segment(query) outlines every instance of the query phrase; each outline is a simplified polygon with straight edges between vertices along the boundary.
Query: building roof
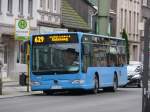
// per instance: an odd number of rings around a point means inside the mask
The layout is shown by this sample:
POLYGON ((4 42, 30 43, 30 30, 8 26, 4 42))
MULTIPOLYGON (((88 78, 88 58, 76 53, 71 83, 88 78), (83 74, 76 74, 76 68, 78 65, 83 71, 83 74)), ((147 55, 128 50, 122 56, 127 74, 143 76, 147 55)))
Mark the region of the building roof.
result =
POLYGON ((94 6, 97 6, 97 0, 86 0, 89 2, 94 6))
POLYGON ((67 1, 68 0, 62 0, 62 22, 63 26, 64 26, 68 28, 79 29, 89 31, 92 29, 88 26, 88 23, 75 11, 77 10, 74 10, 71 6, 67 1))

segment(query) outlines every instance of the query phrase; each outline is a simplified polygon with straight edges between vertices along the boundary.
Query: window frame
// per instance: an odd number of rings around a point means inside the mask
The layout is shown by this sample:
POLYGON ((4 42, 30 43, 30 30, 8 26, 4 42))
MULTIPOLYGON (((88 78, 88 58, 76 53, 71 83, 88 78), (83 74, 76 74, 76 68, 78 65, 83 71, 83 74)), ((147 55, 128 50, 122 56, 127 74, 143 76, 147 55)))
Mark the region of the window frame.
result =
POLYGON ((13 0, 8 0, 7 9, 8 13, 11 14, 12 14, 13 10, 12 12, 13 8, 13 0))
POLYGON ((23 15, 23 10, 24 12, 23 8, 24 10, 24 0, 19 0, 19 15, 23 16, 21 15, 23 15))
POLYGON ((28 11, 29 17, 33 17, 33 0, 28 0, 28 11))
POLYGON ((0 0, 0 16, 2 13, 2 0, 0 0))

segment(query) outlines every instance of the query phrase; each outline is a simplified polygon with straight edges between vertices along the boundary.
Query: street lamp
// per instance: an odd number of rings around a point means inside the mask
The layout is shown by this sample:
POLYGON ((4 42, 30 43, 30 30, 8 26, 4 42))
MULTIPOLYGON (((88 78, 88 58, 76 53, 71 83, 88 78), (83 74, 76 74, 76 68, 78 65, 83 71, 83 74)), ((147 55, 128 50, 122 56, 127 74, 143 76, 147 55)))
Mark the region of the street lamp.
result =
POLYGON ((147 19, 145 23, 144 38, 144 56, 143 71, 143 75, 142 80, 143 84, 142 95, 142 112, 150 112, 150 91, 148 81, 149 83, 149 65, 150 67, 149 58, 150 60, 149 55, 150 57, 149 53, 149 49, 150 43, 149 45, 150 39, 150 19, 147 19))

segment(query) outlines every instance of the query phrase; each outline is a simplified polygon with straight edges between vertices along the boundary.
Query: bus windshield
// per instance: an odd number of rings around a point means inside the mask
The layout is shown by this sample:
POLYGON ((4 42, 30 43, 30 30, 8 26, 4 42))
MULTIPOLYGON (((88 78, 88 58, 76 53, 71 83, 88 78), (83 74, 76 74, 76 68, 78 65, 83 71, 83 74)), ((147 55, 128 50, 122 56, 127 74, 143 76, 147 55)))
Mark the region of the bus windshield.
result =
POLYGON ((78 43, 56 43, 54 44, 49 44, 39 45, 35 45, 33 46, 32 61, 32 72, 34 72, 36 74, 58 74, 71 73, 75 73, 79 71, 79 47, 78 43))

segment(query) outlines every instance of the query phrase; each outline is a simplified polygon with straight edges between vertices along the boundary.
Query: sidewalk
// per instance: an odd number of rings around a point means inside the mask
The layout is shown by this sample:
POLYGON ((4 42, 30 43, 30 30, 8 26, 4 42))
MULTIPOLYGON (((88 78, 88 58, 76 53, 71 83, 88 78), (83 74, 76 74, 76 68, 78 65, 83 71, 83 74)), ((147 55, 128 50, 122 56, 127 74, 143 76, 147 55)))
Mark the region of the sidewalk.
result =
POLYGON ((0 99, 5 98, 10 98, 14 97, 25 96, 35 94, 39 94, 43 92, 36 91, 32 92, 34 91, 27 92, 27 86, 20 86, 18 82, 16 81, 12 81, 10 80, 8 81, 9 80, 3 82, 3 87, 2 91, 3 91, 2 95, 0 95, 0 99))

